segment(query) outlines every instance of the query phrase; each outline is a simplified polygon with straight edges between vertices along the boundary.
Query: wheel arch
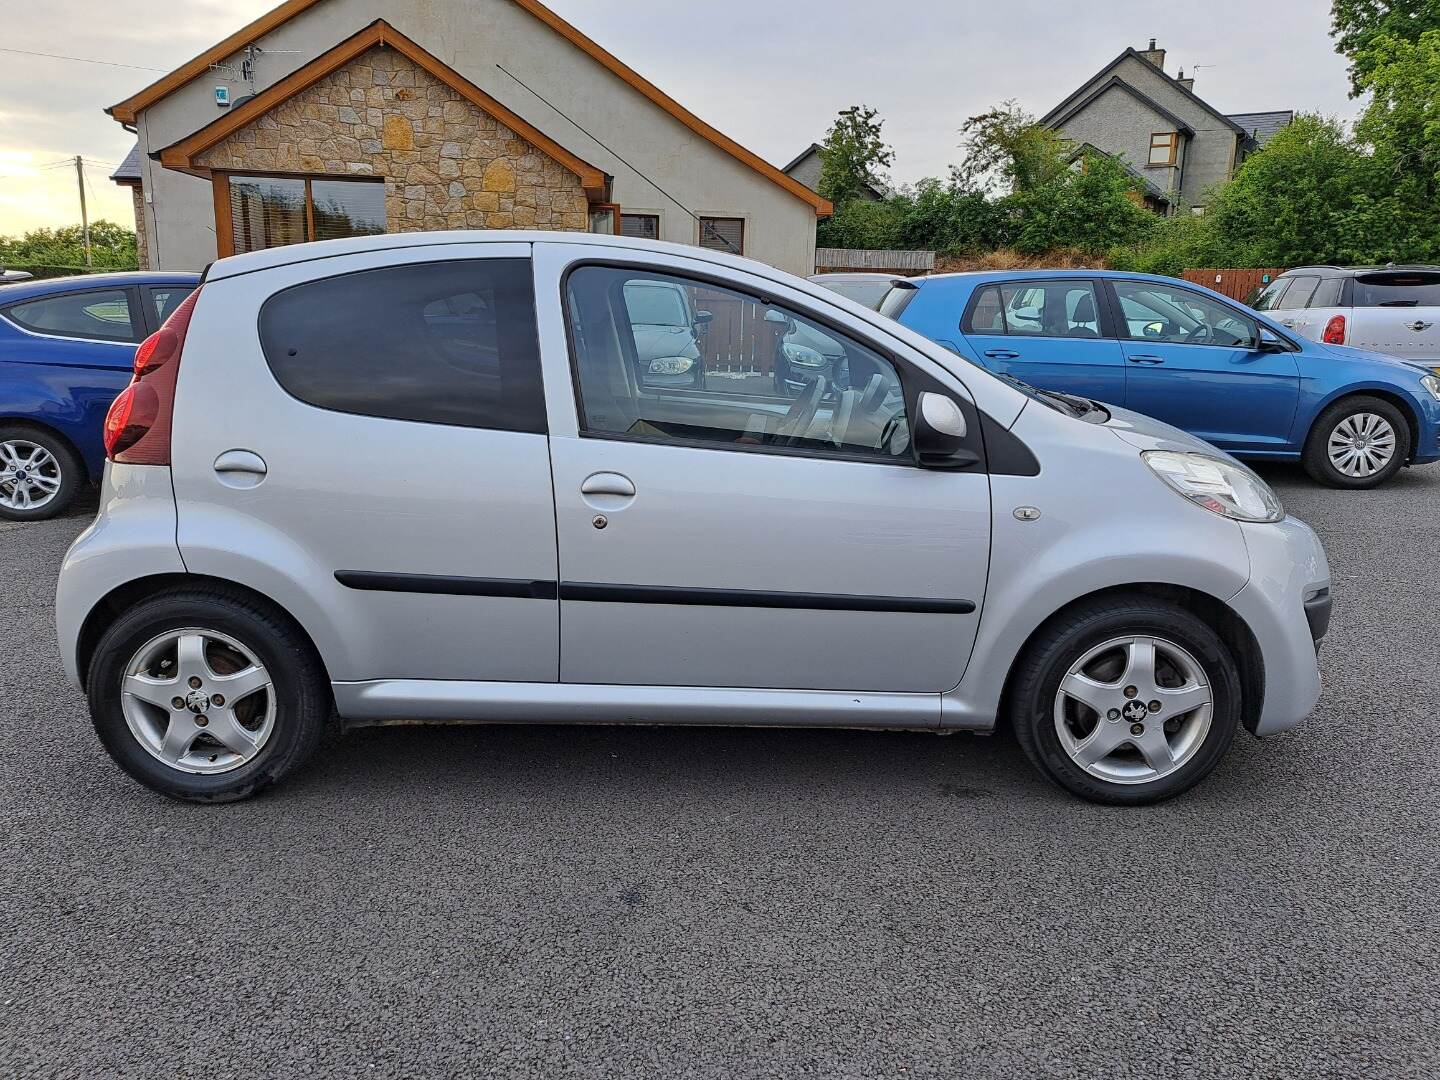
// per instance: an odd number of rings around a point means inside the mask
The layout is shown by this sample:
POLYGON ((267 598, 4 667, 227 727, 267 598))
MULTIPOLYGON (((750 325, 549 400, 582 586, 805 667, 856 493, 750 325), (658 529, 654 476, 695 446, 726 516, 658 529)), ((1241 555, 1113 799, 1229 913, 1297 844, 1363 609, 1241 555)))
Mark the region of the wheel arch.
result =
POLYGON ((1002 691, 996 727, 1008 722, 1013 686, 1024 661, 1036 642, 1049 628, 1076 608, 1099 599, 1136 595, 1177 605, 1197 616, 1217 633, 1230 651, 1240 673, 1242 689, 1241 719, 1246 729, 1254 733, 1263 710, 1265 693, 1264 663, 1256 636, 1246 621, 1227 604, 1213 595, 1191 587, 1159 582, 1136 582, 1108 586, 1074 598, 1054 611, 1034 628, 1016 653, 1002 691))
POLYGON ((82 689, 87 689, 88 674, 96 646, 107 629, 135 604, 164 591, 180 591, 186 588, 209 588, 226 592, 262 608, 274 617, 288 624, 308 646, 314 660, 326 674, 325 693, 329 693, 329 676, 324 657, 307 628, 280 604, 256 589, 227 579, 191 573, 160 573, 134 579, 117 586, 95 603, 81 625, 76 647, 78 673, 82 689))

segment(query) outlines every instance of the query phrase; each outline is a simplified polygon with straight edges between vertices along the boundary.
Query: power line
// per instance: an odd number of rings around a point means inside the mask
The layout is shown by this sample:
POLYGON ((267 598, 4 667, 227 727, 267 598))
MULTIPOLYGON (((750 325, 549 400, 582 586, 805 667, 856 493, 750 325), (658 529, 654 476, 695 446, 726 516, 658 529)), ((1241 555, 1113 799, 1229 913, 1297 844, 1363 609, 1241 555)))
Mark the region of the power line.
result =
POLYGON ((77 62, 137 70, 165 73, 166 69, 162 69, 118 62, 28 50, 5 47, 0 47, 0 52, 77 62))

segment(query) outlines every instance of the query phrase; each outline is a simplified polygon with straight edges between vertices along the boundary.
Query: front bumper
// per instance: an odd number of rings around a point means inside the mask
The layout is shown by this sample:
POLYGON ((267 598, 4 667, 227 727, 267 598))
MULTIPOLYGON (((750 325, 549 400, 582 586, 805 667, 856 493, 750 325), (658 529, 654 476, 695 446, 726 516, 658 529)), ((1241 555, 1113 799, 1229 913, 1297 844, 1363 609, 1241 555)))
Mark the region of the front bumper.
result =
POLYGON ((1249 710, 1245 723, 1255 735, 1268 735, 1295 727, 1313 710, 1322 689, 1317 656, 1317 644, 1328 628, 1331 604, 1331 577, 1325 554, 1316 534, 1305 523, 1290 518, 1275 524, 1241 524, 1251 563, 1250 581, 1228 603, 1246 623, 1257 641, 1264 672, 1264 698, 1259 710, 1249 710))

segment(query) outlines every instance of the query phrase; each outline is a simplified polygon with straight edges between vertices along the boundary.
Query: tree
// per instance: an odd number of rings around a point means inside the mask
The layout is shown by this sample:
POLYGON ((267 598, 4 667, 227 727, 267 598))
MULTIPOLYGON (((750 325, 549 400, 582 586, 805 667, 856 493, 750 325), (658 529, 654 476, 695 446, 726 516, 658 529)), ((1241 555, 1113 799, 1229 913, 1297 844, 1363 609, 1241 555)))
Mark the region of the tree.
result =
POLYGON ((952 169, 952 181, 963 188, 1008 194, 1036 189, 1058 180, 1067 169, 1065 145, 1058 133, 1040 124, 1011 99, 986 112, 969 118, 961 128, 964 161, 952 169))
POLYGON ((1366 55, 1372 64, 1365 79, 1373 97, 1356 127, 1356 135, 1371 147, 1387 181, 1385 190, 1433 203, 1440 193, 1440 29, 1425 32, 1413 41, 1387 35, 1375 39, 1366 55))
MULTIPOLYGON (((79 269, 85 266, 83 230, 79 224, 56 229, 44 228, 32 230, 18 238, 0 237, 0 264, 19 266, 57 267, 79 269)), ((134 269, 138 266, 136 239, 134 231, 111 222, 102 220, 91 223, 90 230, 93 267, 109 269, 134 269)))
POLYGON ((1356 97, 1370 88, 1370 80, 1380 61, 1376 51, 1377 44, 1382 37, 1415 43, 1427 31, 1440 30, 1440 4, 1433 0, 1332 0, 1332 32, 1338 52, 1350 59, 1351 94, 1356 97))
POLYGON ((875 109, 863 106, 853 106, 841 111, 823 143, 820 153, 822 166, 818 192, 838 208, 850 201, 863 198, 867 188, 884 189, 884 172, 893 162, 893 149, 885 143, 881 134, 883 123, 875 109))

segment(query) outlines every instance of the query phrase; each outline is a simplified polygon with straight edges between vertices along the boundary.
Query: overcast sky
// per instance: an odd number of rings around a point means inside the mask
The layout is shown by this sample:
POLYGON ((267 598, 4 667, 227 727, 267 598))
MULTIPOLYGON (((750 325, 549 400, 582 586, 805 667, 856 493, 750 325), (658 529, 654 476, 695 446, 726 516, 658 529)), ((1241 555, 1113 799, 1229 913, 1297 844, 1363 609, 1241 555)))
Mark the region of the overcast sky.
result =
MULTIPOLYGON (((718 5, 655 0, 550 0, 551 7, 711 124, 781 166, 827 130, 838 110, 859 102, 879 108, 896 155, 895 183, 943 173, 956 156, 957 130, 967 117, 1012 97, 1037 115, 1047 111, 1126 46, 1143 47, 1152 35, 1168 50, 1167 71, 1198 68, 1196 92, 1226 113, 1291 108, 1353 117, 1356 105, 1346 98, 1345 65, 1327 37, 1329 4, 1321 0, 1222 0, 1169 4, 1145 0, 1083 4, 1029 0, 878 3, 872 0, 731 0, 718 5)), ((0 53, 0 234, 79 220, 74 167, 45 167, 78 154, 90 161, 91 216, 132 223, 128 193, 105 178, 132 145, 132 137, 101 111, 218 41, 278 2, 270 0, 0 0, 0 46, 156 68, 150 71, 0 53)))

